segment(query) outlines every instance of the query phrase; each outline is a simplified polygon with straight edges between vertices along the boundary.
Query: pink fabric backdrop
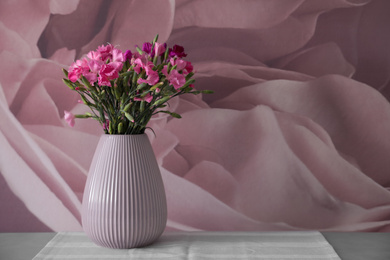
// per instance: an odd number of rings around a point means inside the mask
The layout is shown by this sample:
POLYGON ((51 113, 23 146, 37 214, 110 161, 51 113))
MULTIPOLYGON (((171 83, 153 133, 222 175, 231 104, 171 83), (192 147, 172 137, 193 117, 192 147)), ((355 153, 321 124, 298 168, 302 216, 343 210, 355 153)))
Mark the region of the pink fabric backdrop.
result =
POLYGON ((87 173, 101 130, 94 121, 78 120, 74 128, 68 127, 63 119, 65 109, 74 112, 86 110, 62 82, 61 69, 90 50, 108 42, 126 49, 150 40, 158 33, 162 42, 183 45, 197 72, 196 88, 215 90, 214 95, 182 97, 171 102, 171 108, 182 114, 183 119, 155 118, 151 123, 158 137, 150 136, 165 182, 169 211, 168 230, 286 230, 307 229, 349 231, 390 231, 390 33, 390 0, 329 0, 185 1, 153 1, 45 0, 39 1, 19 0, 0 2, 0 231, 42 231, 81 230, 80 217, 81 199, 87 173))

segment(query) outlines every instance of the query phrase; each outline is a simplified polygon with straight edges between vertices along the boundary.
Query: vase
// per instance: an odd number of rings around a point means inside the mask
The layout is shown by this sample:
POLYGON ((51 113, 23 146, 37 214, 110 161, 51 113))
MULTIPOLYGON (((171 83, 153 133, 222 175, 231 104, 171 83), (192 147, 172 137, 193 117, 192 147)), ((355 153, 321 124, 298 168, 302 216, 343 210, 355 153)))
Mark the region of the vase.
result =
POLYGON ((147 246, 160 237, 165 228, 167 219, 167 208, 165 191, 159 167, 147 134, 139 135, 102 135, 97 146, 90 168, 84 192, 82 206, 82 223, 84 231, 91 240, 98 245, 105 247, 126 249, 147 246))

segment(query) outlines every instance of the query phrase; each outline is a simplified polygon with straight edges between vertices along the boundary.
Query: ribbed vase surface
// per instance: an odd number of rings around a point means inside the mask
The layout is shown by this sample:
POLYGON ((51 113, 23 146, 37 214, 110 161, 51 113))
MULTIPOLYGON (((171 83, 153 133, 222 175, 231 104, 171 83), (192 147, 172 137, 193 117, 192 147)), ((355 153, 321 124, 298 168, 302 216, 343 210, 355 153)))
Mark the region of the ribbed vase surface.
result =
POLYGON ((152 147, 146 134, 139 135, 103 135, 100 139, 93 158, 84 191, 82 207, 82 222, 84 231, 92 241, 101 246, 113 248, 130 248, 141 247, 151 244, 161 235, 165 228, 167 219, 167 209, 165 191, 161 175, 152 147))

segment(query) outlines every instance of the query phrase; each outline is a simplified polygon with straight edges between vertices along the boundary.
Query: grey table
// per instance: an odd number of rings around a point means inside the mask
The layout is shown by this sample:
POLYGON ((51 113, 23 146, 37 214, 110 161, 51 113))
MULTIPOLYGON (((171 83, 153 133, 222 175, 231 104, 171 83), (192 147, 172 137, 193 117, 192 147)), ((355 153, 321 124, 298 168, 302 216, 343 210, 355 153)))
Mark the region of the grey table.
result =
MULTIPOLYGON (((324 236, 343 260, 390 260, 390 233, 359 233, 323 232, 324 236)), ((30 260, 53 238, 56 233, 0 233, 0 260, 30 260)))

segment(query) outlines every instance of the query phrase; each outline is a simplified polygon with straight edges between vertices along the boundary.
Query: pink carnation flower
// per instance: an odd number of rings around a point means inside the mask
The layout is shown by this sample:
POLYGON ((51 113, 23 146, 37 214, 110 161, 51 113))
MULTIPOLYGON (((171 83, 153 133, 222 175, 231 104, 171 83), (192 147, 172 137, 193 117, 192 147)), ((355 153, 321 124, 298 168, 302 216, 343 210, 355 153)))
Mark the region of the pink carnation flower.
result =
POLYGON ((193 67, 191 63, 192 62, 181 60, 183 59, 171 58, 170 61, 171 65, 174 66, 176 65, 178 71, 182 71, 185 76, 193 71, 193 67))
POLYGON ((100 60, 88 60, 89 71, 88 72, 84 72, 83 75, 89 82, 92 86, 98 79, 98 74, 104 64, 104 62, 100 60))
POLYGON ((89 68, 91 72, 96 73, 96 74, 99 73, 99 72, 104 64, 104 62, 100 60, 89 60, 88 63, 89 68))
POLYGON ((75 82, 80 78, 80 76, 84 74, 84 73, 88 73, 90 69, 89 70, 88 62, 86 58, 85 58, 81 60, 78 60, 72 64, 69 68, 68 77, 70 81, 75 82))
POLYGON ((103 45, 98 47, 97 52, 98 53, 100 54, 101 58, 101 60, 105 61, 112 58, 112 52, 114 48, 112 44, 107 44, 109 45, 103 45))
POLYGON ((147 79, 145 79, 139 78, 137 82, 138 84, 145 83, 146 83, 152 86, 156 84, 159 80, 159 77, 158 72, 154 71, 151 67, 152 66, 147 66, 146 68, 145 66, 146 75, 148 76, 147 79))
POLYGON ((91 73, 86 73, 83 75, 88 81, 92 86, 98 79, 98 77, 96 73, 95 73, 89 72, 91 73))
POLYGON ((91 60, 101 60, 101 53, 96 51, 90 51, 87 55, 87 57, 91 60))
POLYGON ((64 118, 66 122, 67 122, 69 126, 74 127, 75 123, 75 118, 74 114, 73 114, 70 112, 65 110, 64 113, 64 118))
POLYGON ((171 58, 170 61, 171 65, 174 66, 176 65, 177 67, 176 69, 179 71, 181 71, 185 69, 187 64, 186 60, 185 62, 184 60, 171 58))
POLYGON ((166 64, 161 71, 163 74, 164 75, 168 78, 168 72, 167 69, 168 71, 168 67, 166 64))
POLYGON ((111 61, 114 62, 124 62, 125 60, 125 56, 121 50, 114 48, 112 51, 112 57, 111 61))
POLYGON ((134 66, 134 72, 135 70, 138 75, 141 71, 141 69, 144 69, 149 66, 154 66, 153 62, 149 61, 145 54, 144 54, 135 58, 133 62, 132 62, 134 66))
POLYGON ((161 44, 157 42, 155 42, 155 48, 154 46, 155 56, 159 56, 163 54, 165 52, 166 48, 165 49, 165 44, 161 44))
POLYGON ((167 78, 169 81, 171 85, 173 85, 176 90, 180 88, 186 83, 185 77, 182 73, 181 75, 177 70, 172 70, 168 76, 167 78))
POLYGON ((110 80, 111 80, 115 79, 119 77, 119 72, 122 68, 123 64, 121 63, 111 62, 113 63, 105 64, 103 65, 99 73, 100 74, 98 80, 99 85, 103 86, 111 86, 110 80))

